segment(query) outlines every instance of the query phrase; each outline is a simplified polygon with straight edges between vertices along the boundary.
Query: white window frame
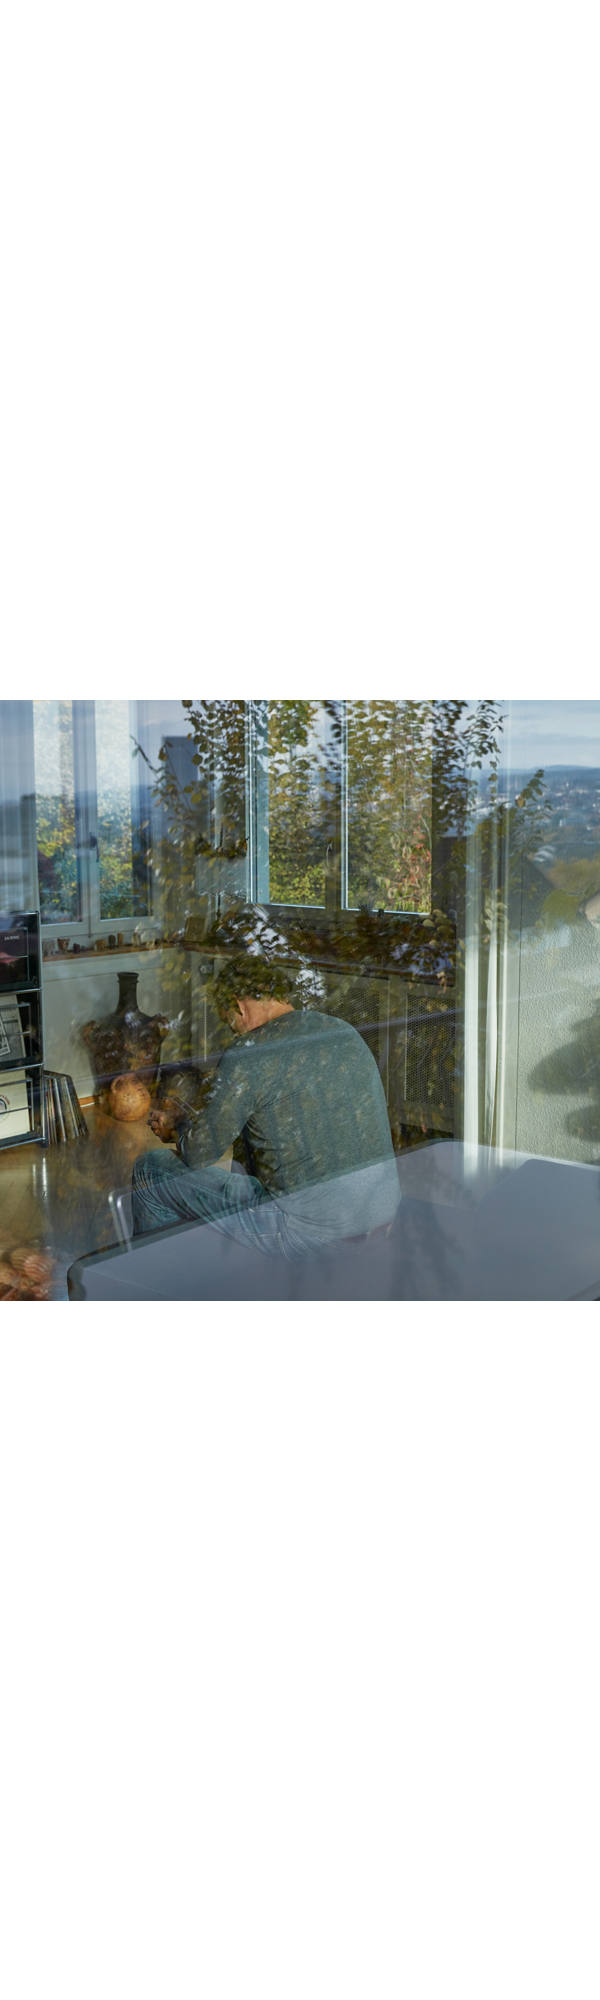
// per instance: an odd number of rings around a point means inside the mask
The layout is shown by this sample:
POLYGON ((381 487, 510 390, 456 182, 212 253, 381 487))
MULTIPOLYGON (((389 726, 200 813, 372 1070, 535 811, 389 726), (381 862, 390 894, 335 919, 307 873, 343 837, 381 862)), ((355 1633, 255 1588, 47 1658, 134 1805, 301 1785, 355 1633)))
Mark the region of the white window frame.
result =
MULTIPOLYGON (((336 916, 341 925, 354 922, 356 907, 348 905, 348 778, 347 768, 348 702, 332 703, 340 722, 340 783, 336 822, 330 847, 323 904, 286 904, 272 900, 268 893, 268 701, 246 702, 246 768, 245 799, 247 849, 246 891, 250 900, 268 907, 276 915, 336 916)), ((58 920, 49 913, 41 918, 44 935, 91 941, 120 932, 127 943, 140 923, 151 933, 157 923, 152 906, 152 883, 149 877, 147 916, 100 917, 100 886, 97 796, 95 701, 72 701, 74 783, 78 869, 82 914, 79 919, 58 920)), ((388 921, 409 921, 418 928, 428 918, 428 911, 384 911, 388 921)), ((140 740, 140 703, 130 705, 131 734, 140 740)))
MULTIPOLYGON (((80 942, 121 933, 124 942, 130 942, 134 931, 143 923, 147 929, 153 929, 151 882, 149 877, 149 909, 147 915, 102 917, 100 913, 100 855, 98 841, 98 817, 95 706, 94 700, 73 700, 71 704, 76 845, 80 910, 80 918, 58 919, 50 912, 40 911, 41 928, 46 937, 65 937, 80 942)), ((137 703, 129 702, 131 733, 137 736, 137 703)))
MULTIPOLYGON (((269 898, 268 770, 267 753, 268 731, 268 700, 248 702, 247 795, 248 842, 249 859, 248 872, 250 899, 273 911, 288 915, 313 913, 334 914, 343 922, 352 922, 357 913, 356 906, 348 904, 348 704, 346 700, 329 704, 337 712, 340 724, 340 778, 337 820, 326 879, 325 902, 318 904, 285 904, 269 898)), ((433 905, 434 831, 432 827, 432 894, 429 908, 417 911, 387 910, 382 914, 391 921, 412 921, 417 927, 429 919, 433 905)))

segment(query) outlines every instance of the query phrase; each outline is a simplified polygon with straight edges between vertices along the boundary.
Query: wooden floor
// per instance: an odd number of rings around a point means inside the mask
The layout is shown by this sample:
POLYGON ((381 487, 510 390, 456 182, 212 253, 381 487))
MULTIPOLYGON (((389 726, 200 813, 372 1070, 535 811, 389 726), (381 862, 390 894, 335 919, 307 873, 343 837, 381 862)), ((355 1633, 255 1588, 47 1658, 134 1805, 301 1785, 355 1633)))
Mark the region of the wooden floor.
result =
POLYGON ((129 1187, 134 1161, 139 1154, 162 1143, 152 1133, 145 1122, 126 1124, 91 1106, 84 1111, 90 1138, 44 1148, 37 1143, 0 1149, 0 1259, 16 1246, 47 1247, 57 1260, 51 1298, 67 1299, 66 1272, 76 1257, 115 1243, 115 1233, 108 1201, 109 1191, 129 1187))

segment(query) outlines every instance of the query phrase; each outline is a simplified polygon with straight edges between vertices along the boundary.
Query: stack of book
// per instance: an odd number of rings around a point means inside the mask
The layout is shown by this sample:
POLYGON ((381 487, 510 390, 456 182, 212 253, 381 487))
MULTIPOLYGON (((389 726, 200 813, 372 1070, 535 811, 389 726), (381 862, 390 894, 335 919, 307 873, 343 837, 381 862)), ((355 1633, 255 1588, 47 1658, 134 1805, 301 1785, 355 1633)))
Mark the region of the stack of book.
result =
POLYGON ((81 1108, 72 1078, 68 1074, 43 1071, 44 1119, 47 1144, 66 1143, 76 1138, 85 1138, 89 1136, 88 1127, 81 1108))

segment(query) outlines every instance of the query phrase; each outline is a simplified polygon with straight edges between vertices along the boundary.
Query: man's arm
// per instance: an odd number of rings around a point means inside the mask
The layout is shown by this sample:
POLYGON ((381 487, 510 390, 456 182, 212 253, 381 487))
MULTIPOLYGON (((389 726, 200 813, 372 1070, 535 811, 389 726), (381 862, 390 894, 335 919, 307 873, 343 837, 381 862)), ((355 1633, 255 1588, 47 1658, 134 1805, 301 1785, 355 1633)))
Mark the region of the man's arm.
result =
POLYGON ((176 1100, 166 1098, 160 1106, 152 1106, 147 1119, 147 1123, 153 1133, 165 1143, 171 1143, 179 1138, 179 1129, 188 1116, 187 1110, 184 1114, 180 1105, 176 1100))
POLYGON ((193 1110, 174 1100, 166 1100, 161 1108, 151 1110, 147 1121, 154 1133, 166 1143, 176 1140, 179 1155, 190 1168, 211 1164, 220 1159, 241 1132, 253 1105, 252 1074, 253 1066, 236 1050, 226 1052, 206 1087, 200 1106, 193 1110))

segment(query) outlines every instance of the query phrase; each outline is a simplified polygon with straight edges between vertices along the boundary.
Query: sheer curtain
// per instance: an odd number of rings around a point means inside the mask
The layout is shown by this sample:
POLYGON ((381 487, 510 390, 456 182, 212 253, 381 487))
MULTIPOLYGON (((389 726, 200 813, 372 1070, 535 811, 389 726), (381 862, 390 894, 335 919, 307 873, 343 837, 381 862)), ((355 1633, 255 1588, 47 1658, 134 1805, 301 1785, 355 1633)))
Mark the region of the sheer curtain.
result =
MULTIPOLYGON (((474 1161, 477 1147, 511 1148, 514 1144, 514 1124, 511 1083, 512 1069, 511 1037, 517 1025, 510 1006, 513 972, 510 949, 509 918, 511 854, 510 849, 510 813, 488 805, 482 780, 479 785, 466 841, 466 882, 464 992, 464 1110, 463 1131, 468 1161, 474 1161)), ((510 705, 504 705, 508 723, 504 733, 502 767, 505 775, 510 768, 510 705)))
POLYGON ((37 909, 38 905, 37 856, 36 850, 33 701, 0 701, 0 906, 4 911, 37 909))

